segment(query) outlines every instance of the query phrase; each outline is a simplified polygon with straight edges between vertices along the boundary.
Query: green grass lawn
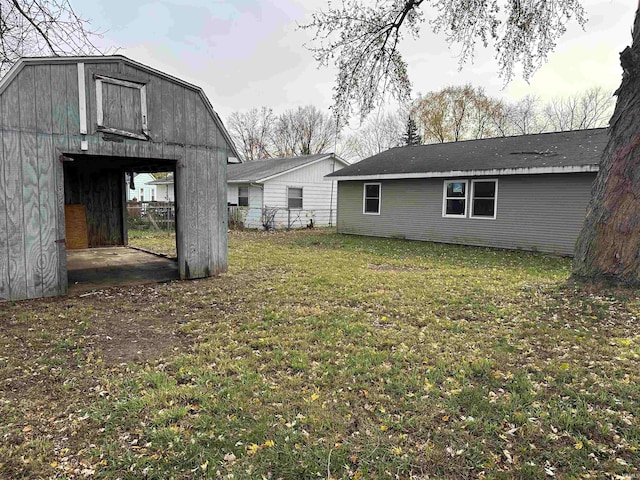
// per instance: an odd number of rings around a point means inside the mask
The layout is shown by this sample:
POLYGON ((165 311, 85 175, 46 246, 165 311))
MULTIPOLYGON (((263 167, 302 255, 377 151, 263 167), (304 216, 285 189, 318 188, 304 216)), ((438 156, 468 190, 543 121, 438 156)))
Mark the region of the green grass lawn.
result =
MULTIPOLYGON (((274 233, 231 232, 228 273, 219 278, 105 290, 95 295, 0 304, 0 478, 69 478, 148 479, 453 478, 639 478, 640 465, 640 299, 637 291, 567 285, 571 260, 534 254, 303 231, 274 233)), ((153 239, 137 238, 137 246, 160 249, 153 239)))
POLYGON ((133 230, 128 230, 128 244, 133 247, 137 247, 173 258, 175 258, 177 254, 174 231, 133 230))

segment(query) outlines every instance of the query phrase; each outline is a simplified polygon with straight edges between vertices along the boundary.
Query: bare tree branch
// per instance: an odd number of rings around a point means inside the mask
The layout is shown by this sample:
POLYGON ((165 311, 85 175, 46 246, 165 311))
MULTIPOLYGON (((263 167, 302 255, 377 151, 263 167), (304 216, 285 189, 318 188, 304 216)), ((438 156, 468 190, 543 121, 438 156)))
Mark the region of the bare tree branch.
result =
POLYGON ((288 110, 279 115, 275 115, 272 110, 265 107, 260 109, 255 108, 243 113, 235 112, 230 115, 228 122, 228 128, 235 142, 240 148, 245 161, 274 157, 288 157, 328 152, 334 144, 337 126, 334 118, 313 106, 309 105, 288 110))
POLYGON ((417 38, 424 19, 424 8, 429 7, 430 25, 435 32, 443 32, 450 44, 461 44, 460 65, 472 60, 477 40, 487 47, 491 42, 495 47, 501 75, 506 83, 512 79, 517 66, 521 65, 523 78, 528 79, 545 60, 554 47, 557 40, 566 30, 566 24, 574 19, 582 26, 586 21, 584 11, 579 0, 380 0, 369 2, 362 0, 342 0, 340 6, 315 13, 309 23, 300 27, 314 31, 314 40, 308 47, 320 65, 336 64, 338 71, 334 88, 334 113, 342 122, 356 112, 363 118, 381 104, 385 93, 389 93, 401 102, 409 102, 411 86, 407 73, 407 66, 399 50, 404 31, 417 38))
POLYGON ((0 74, 4 74, 21 56, 51 55, 55 56, 97 54, 103 53, 94 43, 94 39, 101 37, 101 33, 91 29, 89 20, 83 18, 76 14, 68 0, 0 0, 0 74))

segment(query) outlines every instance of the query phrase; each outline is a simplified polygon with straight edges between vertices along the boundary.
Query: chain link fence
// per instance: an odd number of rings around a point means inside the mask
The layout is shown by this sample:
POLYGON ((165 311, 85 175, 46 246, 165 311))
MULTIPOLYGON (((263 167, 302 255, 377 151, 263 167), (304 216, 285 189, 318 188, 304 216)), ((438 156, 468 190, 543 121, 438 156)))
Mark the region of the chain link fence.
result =
POLYGON ((336 211, 332 209, 290 209, 274 207, 268 207, 261 208, 228 206, 228 214, 229 228, 234 229, 241 229, 245 228, 254 229, 275 230, 303 228, 310 228, 324 226, 334 226, 336 219, 336 211))
MULTIPOLYGON (((273 207, 255 208, 248 207, 228 206, 228 223, 230 229, 254 229, 275 230, 305 228, 310 228, 324 226, 334 226, 336 219, 336 211, 332 209, 290 209, 273 207)), ((175 231, 175 204, 171 202, 132 202, 127 203, 127 225, 129 230, 154 231, 175 231)))

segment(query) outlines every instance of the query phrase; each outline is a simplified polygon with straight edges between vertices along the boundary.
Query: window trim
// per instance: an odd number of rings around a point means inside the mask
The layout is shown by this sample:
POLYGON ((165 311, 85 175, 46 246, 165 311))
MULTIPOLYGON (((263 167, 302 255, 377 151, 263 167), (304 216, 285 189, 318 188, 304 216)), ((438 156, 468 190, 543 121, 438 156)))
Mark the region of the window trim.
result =
POLYGON ((466 179, 448 179, 443 181, 443 192, 442 213, 442 217, 447 218, 459 218, 457 219, 467 218, 468 207, 469 203, 469 184, 468 186, 469 181, 466 179), (447 204, 447 200, 454 199, 459 200, 464 199, 465 203, 464 214, 446 214, 447 204), (461 183, 465 184, 465 193, 464 197, 447 197, 447 183, 461 183))
POLYGON ((237 205, 240 207, 249 207, 250 203, 250 186, 248 185, 238 185, 237 194, 237 205), (242 188, 246 188, 247 190, 247 197, 246 195, 247 201, 247 205, 240 205, 240 189, 242 188))
POLYGON ((363 184, 363 204, 362 211, 364 215, 380 215, 381 211, 382 203, 382 193, 381 182, 367 182, 363 184), (366 187, 372 185, 378 185, 378 212, 366 212, 366 202, 367 198, 376 198, 374 197, 366 197, 366 187))
POLYGON ((100 131, 137 139, 144 140, 149 140, 148 117, 146 95, 146 84, 124 80, 96 73, 94 75, 96 91, 96 118, 97 130, 100 131), (104 125, 103 101, 102 88, 102 83, 107 83, 140 90, 141 118, 142 132, 129 131, 107 126, 104 125))
POLYGON ((303 210, 304 208, 304 189, 302 186, 298 187, 294 186, 287 186, 287 210, 303 210), (299 208, 292 208, 289 206, 289 202, 290 198, 289 193, 290 189, 295 189, 300 190, 302 196, 298 197, 294 197, 295 199, 299 198, 301 202, 301 207, 299 208))
MULTIPOLYGON (((498 188, 498 178, 488 178, 486 179, 474 179, 471 181, 472 185, 471 190, 471 202, 470 200, 471 208, 469 211, 469 218, 478 219, 491 220, 495 220, 497 216, 497 210, 498 188), (494 182, 495 186, 493 201, 494 199, 494 214, 492 217, 488 216, 481 216, 473 215, 473 202, 475 198, 475 183, 478 182, 490 182, 490 181, 494 182)), ((488 199, 488 197, 482 197, 480 198, 488 199)))

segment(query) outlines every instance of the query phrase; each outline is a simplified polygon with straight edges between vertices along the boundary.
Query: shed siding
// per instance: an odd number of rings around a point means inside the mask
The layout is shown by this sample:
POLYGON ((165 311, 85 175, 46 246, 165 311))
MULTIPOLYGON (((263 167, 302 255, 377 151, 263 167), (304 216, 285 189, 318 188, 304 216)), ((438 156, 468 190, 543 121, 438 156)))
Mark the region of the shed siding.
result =
MULTIPOLYGON (((67 292, 66 255, 64 244, 58 240, 64 239, 64 180, 63 165, 58 159, 61 153, 103 156, 119 156, 176 160, 176 187, 180 203, 177 212, 179 256, 178 261, 181 278, 201 278, 226 270, 226 161, 232 151, 199 91, 129 63, 124 59, 85 60, 85 79, 87 135, 80 135, 77 62, 71 60, 26 62, 0 94, 0 299, 20 299, 63 294, 67 292), (149 140, 108 137, 97 129, 96 73, 130 78, 134 81, 146 83, 149 140), (88 150, 80 151, 81 140, 87 140, 88 150)), ((139 122, 120 118, 121 125, 137 126, 139 122)), ((121 93, 112 97, 113 102, 124 101, 121 93)), ((123 105, 123 113, 137 110, 123 105)), ((109 115, 119 115, 116 105, 109 115)), ((107 93, 117 93, 117 88, 107 93)))
POLYGON ((363 215, 363 181, 339 181, 338 212, 338 231, 342 233, 388 237, 503 248, 531 250, 570 255, 574 253, 574 245, 583 223, 595 173, 539 175, 498 177, 497 219, 443 218, 442 213, 444 179, 425 179, 381 181, 381 215, 363 215))

